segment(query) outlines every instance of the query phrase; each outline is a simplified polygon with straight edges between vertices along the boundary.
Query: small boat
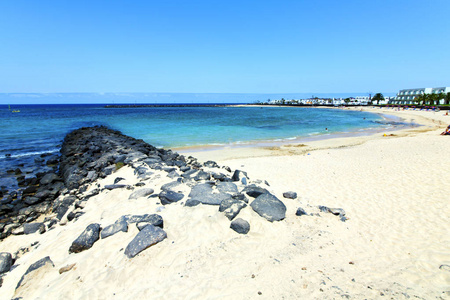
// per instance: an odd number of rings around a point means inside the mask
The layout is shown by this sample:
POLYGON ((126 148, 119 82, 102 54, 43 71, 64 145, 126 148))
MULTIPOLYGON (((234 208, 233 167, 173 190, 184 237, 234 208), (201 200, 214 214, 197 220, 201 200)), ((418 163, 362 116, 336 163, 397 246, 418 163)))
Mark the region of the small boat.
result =
POLYGON ((18 113, 21 111, 19 110, 11 110, 10 104, 9 106, 8 104, 9 110, 10 111, 13 113, 18 113))

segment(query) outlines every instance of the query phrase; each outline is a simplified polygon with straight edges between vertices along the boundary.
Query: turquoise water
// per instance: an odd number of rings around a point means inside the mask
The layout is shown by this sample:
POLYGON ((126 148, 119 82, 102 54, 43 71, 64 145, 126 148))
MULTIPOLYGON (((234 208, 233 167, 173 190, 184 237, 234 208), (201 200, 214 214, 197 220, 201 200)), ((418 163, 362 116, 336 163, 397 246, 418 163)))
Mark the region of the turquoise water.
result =
POLYGON ((58 152, 63 139, 68 132, 84 126, 103 125, 119 130, 127 135, 144 140, 154 146, 167 148, 212 145, 240 144, 261 141, 280 140, 323 135, 332 133, 357 131, 386 126, 381 116, 372 113, 334 109, 322 109, 295 107, 156 107, 130 108, 106 108, 102 105, 16 105, 13 109, 19 109, 20 113, 12 113, 7 106, 0 107, 0 161, 3 167, 0 173, 0 179, 8 178, 6 171, 22 164, 22 168, 35 168, 34 159, 42 153, 58 152))

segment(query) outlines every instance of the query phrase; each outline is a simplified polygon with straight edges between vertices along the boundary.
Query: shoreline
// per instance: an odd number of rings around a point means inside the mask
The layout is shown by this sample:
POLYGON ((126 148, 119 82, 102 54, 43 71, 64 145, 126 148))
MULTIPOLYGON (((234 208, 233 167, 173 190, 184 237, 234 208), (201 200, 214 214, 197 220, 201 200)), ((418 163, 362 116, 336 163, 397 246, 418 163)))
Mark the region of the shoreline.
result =
MULTIPOLYGON (((217 158, 224 159, 231 159, 280 155, 300 155, 314 150, 347 147, 361 144, 372 139, 376 139, 385 138, 384 133, 390 137, 399 136, 408 136, 434 130, 439 130, 445 125, 446 117, 438 112, 424 111, 395 111, 391 109, 368 107, 347 107, 348 110, 360 110, 377 114, 383 117, 390 116, 401 120, 401 123, 412 124, 405 128, 406 125, 394 126, 390 129, 382 128, 367 129, 360 132, 332 133, 328 135, 320 135, 312 137, 302 137, 294 139, 283 139, 280 141, 257 141, 240 144, 214 145, 209 145, 171 148, 183 155, 192 155, 204 161, 217 158), (416 112, 412 114, 409 112, 416 112)), ((321 109, 341 109, 343 108, 325 107, 314 107, 321 109)), ((254 105, 239 105, 239 107, 254 107, 254 105)), ((450 116, 448 121, 450 125, 450 116)))

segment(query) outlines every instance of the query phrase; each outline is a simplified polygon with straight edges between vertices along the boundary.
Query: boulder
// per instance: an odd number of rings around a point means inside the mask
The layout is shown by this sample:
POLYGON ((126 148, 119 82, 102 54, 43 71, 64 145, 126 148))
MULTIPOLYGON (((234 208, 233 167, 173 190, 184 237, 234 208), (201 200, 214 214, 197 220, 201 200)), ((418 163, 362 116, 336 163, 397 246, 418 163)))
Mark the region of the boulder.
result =
POLYGON ((129 225, 135 223, 141 223, 141 222, 145 223, 149 223, 155 226, 163 227, 163 220, 161 216, 157 214, 153 214, 149 215, 150 214, 145 214, 143 215, 125 215, 119 218, 116 222, 124 221, 129 225))
POLYGON ((149 247, 158 243, 164 240, 167 236, 166 232, 162 229, 158 227, 151 225, 146 225, 127 246, 124 253, 128 258, 132 258, 141 252, 149 247))
POLYGON ((239 200, 231 199, 226 199, 221 202, 219 209, 220 212, 224 212, 225 216, 230 220, 232 220, 238 215, 242 208, 246 207, 248 205, 244 202, 239 200))
POLYGON ((9 271, 11 269, 12 263, 12 257, 11 253, 5 252, 1 252, 0 255, 0 274, 2 274, 9 271))
POLYGON ((261 195, 264 194, 269 194, 269 191, 254 184, 248 186, 246 186, 242 192, 242 193, 246 193, 249 196, 256 198, 261 195))
POLYGON ((211 176, 210 173, 208 173, 202 170, 200 170, 194 178, 195 181, 206 180, 210 180, 211 176))
POLYGON ((297 193, 292 191, 287 191, 289 192, 284 192, 283 195, 284 198, 292 199, 296 199, 297 197, 297 193))
POLYGON ((105 185, 104 188, 110 190, 122 188, 127 188, 127 185, 121 184, 114 184, 110 185, 105 185))
POLYGON ((43 185, 47 185, 52 183, 56 181, 61 181, 61 178, 57 175, 54 173, 49 173, 45 175, 44 175, 40 181, 40 184, 43 185))
POLYGON ((87 226, 87 227, 83 232, 72 244, 69 250, 69 253, 78 253, 91 248, 95 242, 99 239, 100 225, 101 224, 94 223, 87 226))
POLYGON ((75 196, 67 196, 59 203, 54 207, 53 211, 57 213, 57 217, 60 221, 62 218, 65 214, 70 206, 75 202, 76 198, 75 196))
POLYGON ((54 268, 54 264, 50 258, 51 257, 47 256, 37 261, 31 265, 30 266, 25 273, 21 278, 16 287, 16 290, 20 288, 23 284, 24 285, 27 280, 27 275, 31 273, 31 272, 35 272, 40 269, 47 269, 54 268))
POLYGON ((175 181, 171 181, 173 182, 170 182, 161 186, 161 190, 164 191, 168 191, 181 192, 183 184, 181 182, 175 181))
POLYGON ((195 200, 198 201, 203 204, 214 205, 220 205, 220 203, 224 200, 229 199, 232 197, 228 194, 220 192, 216 193, 214 193, 214 192, 211 185, 207 183, 203 183, 205 184, 200 184, 193 187, 190 192, 189 197, 191 197, 191 200, 195 200))
POLYGON ((40 234, 44 233, 46 231, 44 223, 37 222, 35 223, 25 223, 23 226, 24 230, 24 234, 31 234, 37 232, 38 230, 40 234))
POLYGON ((121 231, 123 232, 127 232, 128 230, 128 225, 126 221, 124 220, 119 220, 112 224, 107 226, 103 229, 101 231, 101 239, 103 239, 113 235, 121 231))
POLYGON ((217 185, 217 190, 218 190, 223 193, 228 193, 226 194, 234 195, 239 194, 239 192, 237 186, 232 182, 219 182, 217 185))
POLYGON ((142 197, 146 197, 153 193, 154 191, 154 189, 150 188, 144 188, 137 190, 132 193, 129 197, 129 200, 133 200, 142 197))
POLYGON ((232 177, 232 181, 242 181, 243 177, 244 178, 248 179, 248 176, 246 172, 239 170, 235 170, 235 171, 232 177))
POLYGON ((181 193, 179 193, 172 191, 163 191, 159 194, 159 198, 162 204, 167 205, 165 204, 169 204, 180 201, 185 196, 181 193))
POLYGON ((250 204, 253 210, 266 219, 271 222, 275 221, 279 221, 284 219, 286 214, 286 207, 283 202, 281 202, 278 198, 271 194, 266 193, 259 196, 250 204))
POLYGON ((240 218, 237 219, 231 222, 230 228, 240 234, 246 234, 249 232, 250 228, 250 224, 246 221, 240 218))

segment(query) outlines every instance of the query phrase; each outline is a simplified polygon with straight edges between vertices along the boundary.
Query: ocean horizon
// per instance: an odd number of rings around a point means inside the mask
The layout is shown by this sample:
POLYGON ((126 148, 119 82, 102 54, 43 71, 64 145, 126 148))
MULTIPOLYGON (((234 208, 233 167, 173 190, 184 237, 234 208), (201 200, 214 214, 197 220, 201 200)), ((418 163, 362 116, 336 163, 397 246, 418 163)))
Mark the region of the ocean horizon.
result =
MULTIPOLYGON (((361 96, 369 96, 367 92, 324 93, 305 93, 300 93, 0 93, 0 105, 40 104, 166 104, 181 103, 188 104, 192 103, 201 104, 227 104, 266 102, 264 101, 284 98, 285 100, 297 99, 305 99, 314 97, 325 98, 341 98, 361 96)), ((394 96, 394 93, 384 93, 384 96, 394 96)))

